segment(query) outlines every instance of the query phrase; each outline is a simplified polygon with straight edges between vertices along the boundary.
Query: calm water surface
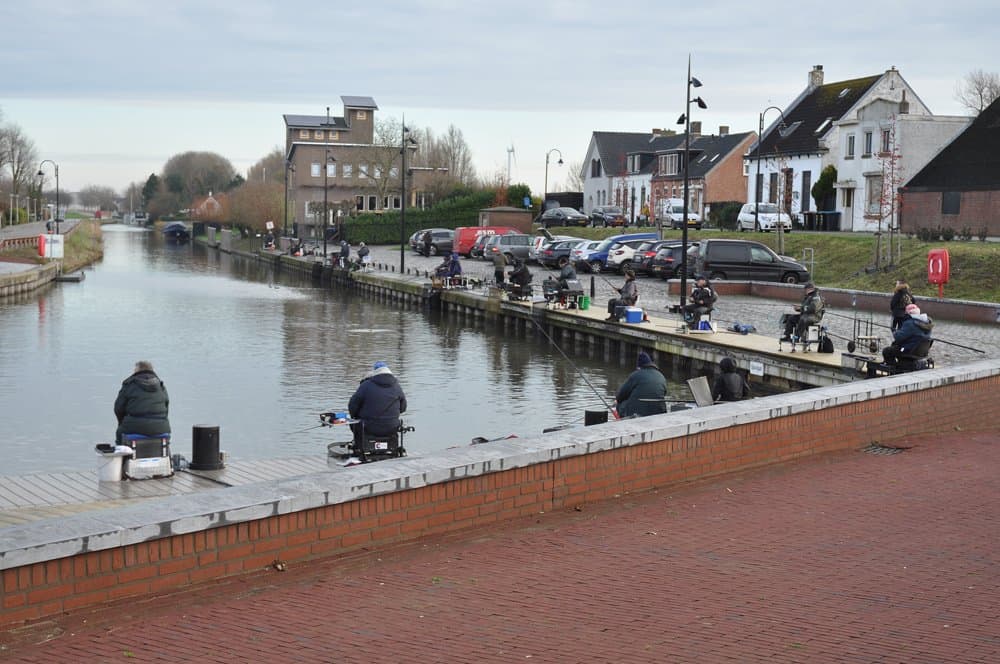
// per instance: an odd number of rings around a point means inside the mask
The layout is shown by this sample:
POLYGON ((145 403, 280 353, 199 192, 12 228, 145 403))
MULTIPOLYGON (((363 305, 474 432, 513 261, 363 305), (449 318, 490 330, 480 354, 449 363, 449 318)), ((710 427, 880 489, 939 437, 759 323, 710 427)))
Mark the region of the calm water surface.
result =
MULTIPOLYGON (((377 359, 386 361, 399 378, 410 402, 406 421, 417 429, 405 439, 411 456, 468 443, 474 436, 535 435, 550 426, 582 422, 584 410, 602 409, 602 402, 573 366, 546 342, 530 338, 504 338, 501 332, 416 308, 377 302, 363 295, 319 289, 297 275, 279 274, 260 264, 195 246, 166 244, 158 234, 123 226, 104 226, 105 256, 79 284, 58 284, 42 293, 0 303, 0 454, 0 475, 88 469, 96 465, 95 443, 111 440, 116 424, 112 406, 120 385, 137 359, 151 360, 171 395, 172 451, 191 458, 191 427, 197 424, 219 425, 221 446, 232 459, 260 459, 325 453, 326 443, 349 438, 348 430, 315 428, 319 411, 344 408, 358 381, 377 359)), ((594 388, 608 400, 633 367, 569 354, 594 388)), ((670 380, 677 399, 689 394, 679 380, 670 380)))

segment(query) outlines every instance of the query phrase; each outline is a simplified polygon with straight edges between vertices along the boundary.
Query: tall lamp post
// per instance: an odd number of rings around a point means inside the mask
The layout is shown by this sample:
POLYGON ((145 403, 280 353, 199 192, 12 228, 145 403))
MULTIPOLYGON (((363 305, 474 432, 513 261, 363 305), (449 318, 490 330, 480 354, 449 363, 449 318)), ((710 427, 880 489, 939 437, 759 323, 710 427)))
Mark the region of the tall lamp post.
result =
POLYGON ((685 124, 685 130, 683 204, 682 211, 682 248, 681 263, 680 308, 684 307, 686 303, 686 295, 688 264, 688 216, 689 194, 689 160, 690 138, 690 105, 693 100, 700 109, 707 109, 707 105, 700 96, 694 99, 690 97, 692 87, 701 87, 702 83, 691 75, 690 54, 688 60, 686 88, 686 103, 685 112, 679 119, 677 124, 685 124))
POLYGON ((401 156, 402 160, 401 175, 401 204, 400 227, 400 274, 402 275, 405 270, 405 248, 407 239, 405 229, 405 219, 407 200, 407 196, 406 179, 408 174, 407 165, 407 151, 410 145, 417 145, 413 138, 407 136, 409 131, 405 124, 405 114, 402 121, 401 138, 401 156))
POLYGON ((55 229, 57 236, 59 232, 60 197, 59 192, 59 165, 50 159, 47 159, 40 162, 39 167, 38 176, 43 177, 44 175, 42 167, 46 163, 52 164, 54 168, 56 184, 56 193, 55 224, 55 229))
POLYGON ((289 160, 285 160, 285 167, 284 190, 284 204, 283 227, 283 237, 288 238, 288 204, 289 172, 295 173, 295 167, 289 160))
POLYGON ((323 262, 325 266, 327 256, 327 234, 328 212, 328 183, 329 165, 336 162, 336 159, 331 155, 327 147, 325 151, 324 177, 323 221, 322 229, 323 235, 323 262))
MULTIPOLYGON (((757 147, 756 172, 754 184, 754 231, 759 230, 759 205, 761 201, 762 193, 762 189, 760 175, 760 167, 762 156, 762 147, 764 127, 764 117, 768 110, 776 110, 781 117, 781 127, 779 127, 779 136, 784 137, 783 129, 787 124, 785 117, 780 108, 773 106, 769 106, 759 113, 759 129, 757 147)), ((779 223, 778 230, 779 254, 783 249, 783 230, 780 224, 780 205, 778 217, 779 223)))
POLYGON ((544 213, 546 209, 545 206, 547 195, 547 187, 548 171, 551 153, 555 152, 559 154, 559 159, 557 163, 559 166, 564 164, 561 152, 558 148, 552 148, 546 152, 545 167, 545 173, 543 189, 543 193, 541 207, 541 213, 544 213))

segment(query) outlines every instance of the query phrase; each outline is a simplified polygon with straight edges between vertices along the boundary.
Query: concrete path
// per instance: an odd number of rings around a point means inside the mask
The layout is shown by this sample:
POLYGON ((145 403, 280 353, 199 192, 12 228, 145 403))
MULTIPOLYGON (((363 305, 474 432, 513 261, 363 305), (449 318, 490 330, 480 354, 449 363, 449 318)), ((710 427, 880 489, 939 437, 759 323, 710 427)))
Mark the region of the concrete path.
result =
POLYGON ((1000 522, 1000 431, 985 433, 956 433, 906 441, 912 448, 898 454, 843 453, 593 505, 577 511, 543 514, 493 529, 458 533, 388 550, 363 552, 281 572, 273 570, 143 602, 133 601, 0 634, 0 657, 9 662, 524 662, 1000 662, 1000 522))

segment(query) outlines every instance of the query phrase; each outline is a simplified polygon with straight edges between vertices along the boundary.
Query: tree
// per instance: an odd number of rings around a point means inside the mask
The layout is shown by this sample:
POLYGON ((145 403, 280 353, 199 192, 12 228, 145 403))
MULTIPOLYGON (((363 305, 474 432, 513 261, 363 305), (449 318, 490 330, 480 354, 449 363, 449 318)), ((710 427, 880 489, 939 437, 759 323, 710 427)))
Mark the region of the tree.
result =
POLYGON ((141 190, 141 207, 146 208, 157 194, 159 193, 162 185, 159 177, 155 174, 150 174, 141 190))
POLYGON ((234 180, 235 170, 229 160, 216 153, 190 151, 173 156, 166 163, 163 169, 163 175, 170 191, 178 194, 187 205, 195 196, 205 196, 212 192, 225 191, 234 180))
POLYGON ((584 191, 583 165, 582 161, 577 161, 568 164, 566 172, 566 184, 563 186, 566 191, 580 192, 584 191))
POLYGON ((269 177, 266 181, 250 181, 229 194, 229 216, 231 222, 259 231, 264 231, 266 222, 280 220, 282 216, 284 203, 283 182, 272 182, 269 177))
POLYGON ((523 183, 519 183, 508 186, 507 195, 508 204, 517 207, 523 207, 523 202, 525 198, 531 198, 531 191, 529 186, 523 183))
POLYGON ((820 211, 833 210, 835 203, 835 189, 834 185, 837 178, 837 172, 836 167, 832 165, 827 165, 821 172, 820 176, 814 184, 810 192, 816 205, 816 209, 820 211))
POLYGON ((285 159, 283 150, 279 147, 275 147, 272 151, 263 157, 248 170, 247 181, 252 182, 275 182, 283 185, 284 179, 284 169, 285 159))
POLYGON ((27 187, 37 176, 39 161, 34 143, 23 131, 19 126, 11 124, 2 129, 4 135, 3 142, 7 163, 11 176, 11 187, 14 194, 18 194, 22 187, 27 187))
POLYGON ((956 86, 955 98, 973 114, 977 115, 1000 96, 1000 76, 994 72, 984 72, 981 68, 968 73, 964 79, 956 86))
POLYGON ((92 208, 109 211, 114 209, 115 205, 116 193, 113 188, 109 187, 94 185, 90 185, 80 190, 79 195, 79 201, 80 205, 86 208, 92 208))
POLYGON ((386 118, 376 121, 372 144, 359 150, 358 170, 363 182, 374 191, 379 205, 383 206, 390 192, 400 192, 401 186, 400 173, 403 130, 401 122, 393 118, 386 118))

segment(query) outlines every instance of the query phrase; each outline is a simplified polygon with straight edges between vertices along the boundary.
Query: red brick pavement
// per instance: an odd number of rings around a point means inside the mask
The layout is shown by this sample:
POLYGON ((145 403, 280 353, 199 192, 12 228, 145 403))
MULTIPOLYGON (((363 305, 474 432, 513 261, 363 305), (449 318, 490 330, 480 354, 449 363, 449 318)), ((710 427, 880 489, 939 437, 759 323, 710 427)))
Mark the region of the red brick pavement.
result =
POLYGON ((19 662, 744 662, 1000 662, 1000 553, 1000 432, 911 439, 912 449, 892 456, 843 453, 593 505, 578 511, 546 514, 491 530, 460 533, 378 552, 367 552, 281 572, 271 571, 149 601, 128 603, 46 622, 1 635, 0 657, 19 662))

